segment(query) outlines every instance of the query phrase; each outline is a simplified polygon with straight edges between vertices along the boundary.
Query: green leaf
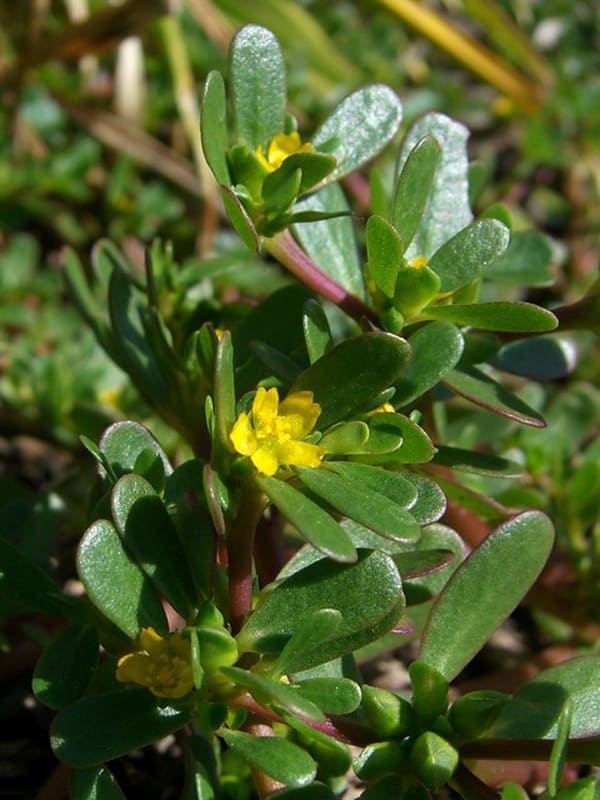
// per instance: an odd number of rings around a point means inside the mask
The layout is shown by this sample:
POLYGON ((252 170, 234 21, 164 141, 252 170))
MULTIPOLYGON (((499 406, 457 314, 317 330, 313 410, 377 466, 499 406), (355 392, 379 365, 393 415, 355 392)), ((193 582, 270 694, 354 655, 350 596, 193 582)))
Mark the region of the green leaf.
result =
POLYGON ((533 738, 556 739, 565 702, 569 700, 571 704, 571 717, 570 738, 574 739, 597 735, 600 731, 600 657, 591 655, 579 657, 545 670, 519 689, 507 704, 488 733, 489 737, 506 739, 523 738, 533 738))
POLYGON ((128 554, 119 535, 113 525, 108 520, 98 520, 87 529, 79 546, 77 561, 79 575, 91 600, 98 609, 131 639, 136 639, 142 627, 152 626, 163 635, 168 632, 168 625, 160 599, 154 587, 147 576, 128 554))
POLYGON ((555 537, 549 518, 540 512, 526 512, 504 524, 486 538, 458 568, 442 592, 430 615, 421 643, 420 659, 436 669, 450 681, 478 651, 493 632, 514 609, 539 575, 550 553, 555 537))
POLYGON ((197 603, 195 587, 179 537, 165 506, 148 482, 135 474, 128 474, 119 479, 112 490, 111 506, 114 522, 128 550, 134 557, 139 565, 169 602, 185 619, 189 619, 197 603))
POLYGON ((392 202, 391 219, 405 250, 409 247, 420 225, 433 184, 434 179, 442 154, 442 149, 434 137, 427 135, 418 141, 407 157, 397 181, 392 202))
POLYGON ((230 49, 230 75, 236 126, 239 138, 253 149, 261 146, 265 155, 269 143, 278 134, 284 131, 286 96, 285 66, 282 53, 276 37, 267 29, 254 25, 246 25, 235 36, 230 49))
POLYGON ((299 376, 290 391, 313 390, 315 401, 321 405, 322 411, 318 421, 319 428, 323 429, 359 410, 396 380, 410 357, 410 350, 405 340, 391 334, 381 333, 367 333, 362 335, 344 340, 329 351, 299 376))
POLYGON ((256 479, 262 489, 281 512, 297 529, 303 538, 325 555, 337 561, 346 562, 352 562, 356 560, 357 554, 347 535, 335 520, 317 504, 288 484, 271 477, 261 476, 256 479))
POLYGON ((344 99, 320 127, 313 137, 312 142, 314 146, 334 156, 337 161, 336 169, 329 175, 328 180, 336 180, 360 167, 379 153, 398 131, 402 117, 401 103, 393 90, 383 84, 377 84, 360 89, 344 99))
POLYGON ((215 800, 219 793, 219 783, 218 772, 215 754, 214 737, 207 738, 197 735, 186 736, 184 745, 185 749, 184 756, 186 764, 190 764, 191 778, 190 794, 182 795, 182 800, 215 800))
MULTIPOLYGON (((281 169, 269 174, 264 180, 263 187, 264 212, 266 216, 281 213, 288 211, 295 200, 299 192, 302 178, 302 172, 300 168, 290 171, 281 169)), ((290 156, 284 163, 290 160, 290 156)))
POLYGON ((492 361, 493 366, 507 372, 539 381, 554 380, 566 377, 575 369, 577 362, 577 352, 570 340, 551 336, 540 336, 510 343, 502 347, 492 361))
POLYGON ((411 702, 395 693, 379 687, 375 687, 365 684, 362 689, 363 696, 362 709, 366 714, 370 728, 378 739, 385 740, 396 738, 403 739, 414 731, 414 712, 411 702))
POLYGON ((303 663, 304 653, 318 647, 323 642, 331 639, 343 627, 343 618, 341 613, 334 609, 318 609, 306 617, 296 629, 283 648, 271 668, 271 674, 276 675, 295 672, 298 659, 303 663))
POLYGON ((343 455, 363 452, 370 435, 369 426, 363 421, 354 420, 349 422, 340 422, 328 429, 327 433, 319 440, 319 445, 325 449, 328 455, 343 455))
POLYGON ((214 393, 216 428, 222 445, 230 452, 234 451, 229 435, 233 427, 236 417, 236 406, 234 372, 234 356, 231 335, 230 331, 224 331, 217 345, 215 362, 214 393))
POLYGON ((507 248, 510 236, 508 229, 499 220, 485 219, 473 223, 462 229, 440 247, 429 260, 429 266, 441 279, 440 291, 444 293, 460 289, 479 277, 485 266, 500 256, 507 248))
POLYGON ((324 713, 310 700, 299 693, 294 687, 250 671, 233 667, 222 667, 221 672, 238 686, 246 688, 261 705, 270 705, 275 704, 295 714, 316 722, 324 721, 324 713))
POLYGON ((509 782, 504 784, 502 789, 501 800, 529 800, 529 796, 525 789, 516 783, 509 782))
POLYGON ((402 143, 399 159, 398 168, 402 169, 414 148, 425 136, 433 136, 443 151, 432 181, 427 203, 418 228, 406 255, 409 260, 419 256, 431 257, 445 242, 470 223, 472 218, 468 194, 468 161, 466 147, 468 131, 463 125, 440 113, 427 113, 411 125, 402 143))
POLYGON ((375 466, 344 461, 342 462, 326 461, 327 468, 343 476, 383 495, 401 508, 410 509, 415 503, 417 499, 417 491, 412 483, 401 474, 375 466))
POLYGON ((543 333, 556 329, 558 322, 556 317, 549 311, 533 304, 524 302, 500 302, 495 302, 471 304, 457 304, 446 306, 429 306, 425 312, 428 316, 462 325, 467 325, 484 330, 510 332, 535 333, 543 333))
POLYGON ((114 777, 106 766, 73 770, 69 785, 69 800, 126 800, 114 777))
POLYGON ((448 694, 449 690, 448 681, 438 671, 422 661, 414 661, 410 666, 409 671, 413 695, 413 705, 419 719, 429 724, 439 716, 445 715, 448 705, 448 694))
POLYGON ((234 228, 248 249, 254 254, 258 254, 260 249, 260 244, 258 234, 251 218, 239 199, 233 191, 226 186, 221 185, 220 190, 223 203, 227 214, 234 228))
POLYGON ((60 587, 50 576, 1 536, 0 537, 0 600, 10 607, 14 606, 17 613, 28 611, 36 611, 54 616, 66 617, 74 621, 80 619, 82 610, 80 599, 64 595, 60 587))
POLYGON ((570 699, 567 699, 563 706, 558 723, 557 734, 553 745, 548 768, 548 791, 551 797, 555 797, 558 792, 567 756, 567 749, 570 736, 572 712, 572 705, 570 699))
POLYGON ((395 290, 397 276, 399 268, 403 265, 403 243, 394 229, 386 220, 381 217, 374 215, 368 218, 366 229, 366 236, 368 267, 368 272, 379 290, 388 298, 393 298, 395 290))
POLYGON ((459 763, 459 755, 456 749, 446 740, 432 731, 426 731, 420 735, 411 748, 410 759, 411 766, 415 774, 427 787, 435 792, 439 791, 451 777, 459 763))
POLYGON ((356 564, 344 565, 325 559, 313 564, 289 577, 264 594, 261 601, 238 636, 240 650, 255 650, 268 653, 278 653, 293 635, 303 626, 313 613, 322 609, 334 609, 342 614, 343 622, 332 636, 310 648, 306 647, 288 658, 287 668, 293 671, 305 670, 346 654, 376 639, 391 629, 401 616, 404 606, 400 577, 394 562, 384 554, 376 552, 361 553, 356 564))
POLYGON ((157 440, 144 426, 137 422, 127 420, 115 423, 106 429, 99 442, 99 448, 111 465, 117 476, 127 473, 134 472, 136 463, 139 456, 149 449, 161 459, 165 474, 170 475, 173 471, 168 459, 157 440))
POLYGON ((95 629, 91 627, 70 626, 60 631, 44 649, 35 667, 32 683, 33 693, 41 703, 53 709, 60 709, 77 700, 84 692, 90 682, 98 661, 98 637, 95 629))
POLYGON ((432 322, 424 325, 411 335, 408 340, 413 354, 411 360, 395 384, 396 393, 393 398, 393 405, 398 408, 409 405, 439 383, 443 376, 455 367, 463 353, 464 343, 463 336, 455 325, 445 322, 432 322))
POLYGON ((401 445, 386 453, 380 450, 381 455, 375 455, 355 456, 359 460, 368 463, 424 463, 431 460, 435 452, 434 446, 426 432, 416 423, 402 414, 385 412, 373 415, 370 420, 370 436, 365 449, 368 453, 370 445, 383 435, 395 434, 401 438, 401 445))
POLYGON ((323 677, 303 680, 298 683, 293 684, 297 691, 302 697, 311 701, 327 715, 343 715, 351 713, 358 708, 361 702, 361 689, 356 682, 347 678, 323 677))
MULTIPOLYGON (((294 233, 307 254, 320 269, 350 292, 361 298, 365 297, 365 291, 362 267, 359 257, 351 218, 347 216, 340 216, 315 222, 300 223, 294 224, 294 233)), ((321 213, 340 212, 349 214, 349 207, 342 189, 336 184, 331 184, 304 198, 296 204, 294 211, 300 213, 316 212, 321 213)))
POLYGON ((387 774, 406 770, 407 765, 408 746, 406 742, 400 742, 396 740, 371 743, 365 747, 353 761, 353 770, 359 779, 366 782, 371 782, 387 774))
POLYGON ((227 160, 228 139, 225 86, 223 77, 220 72, 213 70, 208 74, 204 88, 201 110, 201 124, 202 146, 206 160, 216 179, 219 184, 229 185, 231 182, 227 160))
POLYGON ((383 536, 397 541, 416 540, 420 534, 420 528, 408 512, 384 495, 360 485, 344 476, 325 468, 313 469, 295 466, 294 470, 304 485, 315 495, 323 500, 345 516, 352 518, 383 536))
POLYGON ((555 276, 551 267, 552 259, 552 249, 546 237, 536 231, 519 231, 512 234, 510 243, 504 254, 486 268, 483 275, 484 279, 500 284, 520 286, 546 286, 554 282, 555 276))
POLYGON ((331 332, 327 318, 321 304, 315 299, 306 300, 303 311, 302 323, 306 346, 310 362, 312 364, 325 354, 332 345, 332 337, 331 332))
POLYGON ((516 462, 487 453, 446 446, 439 446, 432 462, 434 463, 471 473, 489 475, 495 477, 518 477, 523 474, 524 467, 516 462))
POLYGON ((274 800, 335 800, 336 797, 331 790, 324 784, 315 782, 305 787, 287 787, 274 792, 269 796, 274 800))
POLYGON ((403 578, 403 582, 407 604, 411 607, 427 601, 438 594, 443 588, 464 557, 464 543, 460 536, 452 529, 439 523, 428 524, 423 528, 421 537, 414 547, 414 551, 397 552, 393 557, 403 578), (413 558, 418 560, 418 556, 433 561, 434 569, 412 576, 407 574, 407 568, 414 567, 410 562, 413 558))
POLYGON ((410 508, 411 514, 420 525, 425 526, 438 520, 446 512, 446 500, 444 494, 435 481, 422 475, 410 473, 405 473, 405 477, 416 487, 418 493, 417 502, 410 508))
POLYGON ((191 718, 190 710, 176 709, 160 703, 158 699, 145 689, 132 688, 83 698, 60 712, 51 726, 51 745, 58 758, 69 766, 82 767, 97 765, 148 745, 169 735, 185 726, 191 718))
POLYGON ((300 195, 313 188, 325 178, 336 166, 336 160, 331 155, 314 152, 301 152, 295 153, 285 158, 281 166, 266 176, 263 185, 263 196, 265 200, 282 182, 287 182, 292 174, 299 170, 301 174, 296 194, 300 195))
POLYGON ((322 730, 308 724, 303 720, 282 709, 278 709, 278 713, 287 724, 301 735, 304 745, 318 763, 321 773, 330 776, 341 776, 348 772, 352 762, 352 758, 346 745, 330 736, 322 730))
POLYGON ((316 766, 313 760, 303 749, 289 741, 278 736, 260 737, 238 731, 224 730, 221 735, 230 749, 260 771, 283 783, 294 786, 304 786, 312 782, 316 775, 316 766))
POLYGON ((466 369, 453 370, 444 376, 443 383, 453 391, 474 403, 515 421, 538 428, 544 428, 546 424, 542 416, 511 392, 480 370, 474 367, 466 369))

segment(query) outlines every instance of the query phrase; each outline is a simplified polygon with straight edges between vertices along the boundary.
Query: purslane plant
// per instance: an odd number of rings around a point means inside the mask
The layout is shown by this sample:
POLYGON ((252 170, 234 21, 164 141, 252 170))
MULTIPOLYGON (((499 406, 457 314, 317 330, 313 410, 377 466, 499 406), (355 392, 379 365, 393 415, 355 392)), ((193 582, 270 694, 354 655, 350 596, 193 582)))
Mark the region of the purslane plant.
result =
MULTIPOLYGON (((229 96, 220 73, 208 76, 203 103, 203 144, 233 226, 251 250, 272 255, 298 279, 273 293, 264 285, 260 302, 234 315, 216 294, 203 307, 165 247, 152 247, 143 280, 113 245, 100 243, 92 254, 96 284, 89 286, 73 253, 67 255, 66 274, 80 309, 107 353, 126 371, 150 407, 186 441, 194 457, 174 465, 152 433, 136 421, 120 421, 106 430, 99 443, 83 442, 97 459, 99 486, 89 526, 78 545, 77 568, 86 596, 73 597, 2 539, 2 596, 14 607, 57 615, 69 622, 44 649, 32 682, 36 698, 58 712, 51 731, 56 756, 72 767, 71 795, 74 800, 123 797, 106 763, 176 732, 185 751, 186 797, 213 800, 227 780, 248 784, 248 777, 228 773, 226 752, 250 766, 257 795, 312 800, 333 799, 351 766, 367 799, 432 796, 448 784, 463 797, 488 798, 491 792, 473 766, 475 760, 547 759, 549 797, 594 796, 594 779, 559 788, 564 763, 600 764, 599 657, 588 655, 543 672, 513 694, 472 691, 450 703, 449 685, 521 601, 543 569, 553 544, 552 522, 541 512, 503 508, 461 485, 451 468, 507 477, 518 474, 519 466, 498 455, 444 445, 443 418, 457 396, 524 425, 543 427, 541 415, 501 380, 499 372, 522 374, 523 352, 558 323, 551 312, 523 301, 489 300, 496 282, 528 283, 528 257, 543 261, 548 247, 538 234, 510 233, 508 212, 496 209, 474 222, 470 208, 465 128, 440 115, 425 116, 409 129, 400 147, 397 172, 390 198, 375 173, 371 179, 373 213, 365 223, 367 266, 361 264, 344 195, 336 182, 375 156, 393 138, 400 124, 400 102, 387 87, 371 87, 352 94, 312 136, 302 139, 286 111, 284 62, 276 38, 261 27, 242 28, 232 44, 229 96), (392 634, 397 647, 409 636, 421 638, 418 658, 410 665, 411 693, 403 695, 367 685, 361 677, 356 652, 392 634), (500 525, 465 558, 460 534, 443 523, 447 497, 500 525)), ((507 800, 523 791, 509 783, 502 792, 507 800)))

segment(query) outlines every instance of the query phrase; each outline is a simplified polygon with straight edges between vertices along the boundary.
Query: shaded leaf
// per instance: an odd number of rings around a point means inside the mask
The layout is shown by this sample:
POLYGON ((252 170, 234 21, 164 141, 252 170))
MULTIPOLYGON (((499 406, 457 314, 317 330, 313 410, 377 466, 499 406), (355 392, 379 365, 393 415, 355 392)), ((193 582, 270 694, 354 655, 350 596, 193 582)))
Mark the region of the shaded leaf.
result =
POLYGON ((312 782, 316 775, 316 766, 312 758, 296 744, 277 736, 260 737, 239 731, 224 730, 221 734, 228 747, 250 764, 262 772, 283 783, 295 786, 303 786, 312 782))

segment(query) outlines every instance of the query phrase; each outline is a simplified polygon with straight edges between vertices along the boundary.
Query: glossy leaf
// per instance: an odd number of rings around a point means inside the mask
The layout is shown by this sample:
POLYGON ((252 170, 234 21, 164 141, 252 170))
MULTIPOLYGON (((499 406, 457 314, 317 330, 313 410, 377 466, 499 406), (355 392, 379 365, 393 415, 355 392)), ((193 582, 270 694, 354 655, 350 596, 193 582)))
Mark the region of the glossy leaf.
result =
POLYGON ((316 722, 324 721, 324 713, 309 699, 301 694, 293 687, 289 685, 250 671, 233 667, 222 667, 221 672, 238 686, 246 688, 258 702, 265 706, 275 704, 286 709, 292 713, 316 722))
POLYGON ((220 188, 222 201, 232 225, 248 249, 253 253, 258 254, 260 247, 258 234, 251 218, 239 199, 232 190, 222 184, 220 188))
POLYGON ((222 445, 229 451, 234 451, 229 435, 236 419, 236 406, 234 372, 234 357, 230 331, 223 331, 217 346, 215 361, 214 388, 214 393, 216 428, 222 445))
POLYGON ((69 785, 69 800, 126 800, 125 796, 119 787, 113 775, 106 766, 73 770, 69 785))
POLYGON ((436 172, 442 156, 442 149, 434 137, 429 134, 418 141, 407 157, 397 181, 392 202, 391 220, 402 242, 404 251, 409 247, 418 229, 425 210, 436 172))
POLYGON ((465 555, 463 539, 452 529, 437 522, 423 527, 421 538, 415 545, 415 552, 407 551, 396 553, 393 557, 403 578, 403 582, 407 604, 412 607, 418 604, 426 602, 440 592, 458 567, 465 555), (422 570, 421 574, 408 574, 408 568, 415 572, 415 566, 419 566, 419 556, 432 564, 427 570, 422 570))
POLYGON ((524 471, 523 466, 513 461, 491 454, 447 446, 439 446, 433 462, 437 464, 472 473, 488 475, 496 477, 519 477, 524 471))
POLYGON ((438 486, 435 481, 422 475, 410 473, 406 473, 405 476, 416 488, 418 493, 417 501, 410 509, 411 514, 421 526, 427 525, 438 520, 444 513, 446 509, 446 500, 442 491, 438 486))
POLYGON ((290 391, 313 390, 315 401, 321 405, 322 411, 317 424, 321 430, 359 410, 383 390, 393 384, 409 359, 410 350, 405 340, 391 334, 379 333, 368 333, 340 342, 299 376, 290 391))
POLYGON ((289 741, 278 736, 260 737, 239 731, 224 730, 221 735, 230 749, 254 767, 282 783, 294 786, 303 786, 312 782, 316 775, 316 766, 313 760, 303 749, 289 741))
POLYGON ((228 137, 227 122, 225 85, 221 73, 213 70, 208 74, 204 88, 201 111, 201 123, 202 145, 206 160, 218 183, 227 185, 231 184, 227 162, 228 137))
POLYGON ((408 340, 413 354, 411 360, 395 384, 396 392, 392 400, 395 407, 400 408, 408 405, 437 385, 445 374, 454 368, 462 355, 464 344, 463 336, 455 325, 447 322, 430 322, 419 328, 408 340))
POLYGON ((136 639, 142 627, 152 626, 163 635, 168 632, 168 625, 160 599, 149 578, 131 558, 114 526, 108 520, 97 520, 86 531, 79 546, 77 561, 79 575, 91 600, 98 609, 131 639, 136 639), (115 591, 115 586, 119 586, 119 591, 115 591))
POLYGON ((130 472, 134 472, 136 463, 141 454, 149 450, 160 458, 166 476, 170 475, 173 470, 165 453, 157 440, 150 431, 138 422, 127 420, 115 423, 107 428, 99 442, 99 448, 112 467, 117 476, 130 472))
POLYGON ((336 797, 329 787, 321 783, 316 782, 304 787, 287 787, 274 792, 269 796, 274 800, 335 800, 336 797))
POLYGON ((539 512, 527 512, 516 517, 503 525, 485 539, 458 568, 440 595, 432 611, 423 636, 419 658, 440 672, 447 680, 451 680, 478 651, 493 632, 514 609, 539 575, 550 553, 555 537, 549 518, 539 512), (494 592, 489 591, 489 586, 494 586, 494 592))
POLYGON ((73 767, 85 767, 103 763, 150 744, 167 736, 180 729, 189 722, 191 715, 189 710, 178 709, 160 704, 157 698, 144 688, 134 688, 85 697, 61 711, 55 719, 51 728, 51 746, 60 760, 73 767))
POLYGON ((413 463, 424 463, 430 461, 434 455, 435 449, 427 433, 416 423, 404 415, 397 413, 379 413, 372 416, 370 423, 370 437, 365 449, 368 450, 368 445, 384 432, 389 433, 396 432, 401 438, 401 445, 388 453, 382 453, 381 457, 367 455, 359 457, 359 460, 369 463, 401 463, 406 464, 413 463))
POLYGON ((184 618, 189 618, 197 602, 194 584, 179 537, 163 502, 144 478, 129 473, 118 480, 111 493, 111 507, 114 521, 127 549, 134 557, 139 565, 169 602, 184 618))
POLYGON ((361 704, 361 689, 356 682, 347 678, 323 677, 303 680, 293 685, 301 696, 311 701, 327 715, 343 715, 351 713, 361 704))
POLYGON ((53 709, 60 709, 77 700, 84 692, 90 682, 98 661, 98 636, 96 630, 91 627, 70 626, 60 631, 44 649, 35 667, 32 683, 33 693, 41 703, 53 709))
POLYGON ((537 738, 552 739, 556 738, 564 705, 568 699, 571 704, 571 715, 570 738, 579 738, 598 735, 600 728, 600 658, 591 655, 579 657, 545 670, 519 689, 507 704, 488 733, 489 737, 506 739, 521 738, 537 738))
POLYGON ((401 616, 404 605, 400 576, 392 560, 384 554, 374 552, 360 554, 356 564, 344 565, 325 559, 294 574, 266 593, 238 636, 241 650, 256 650, 260 652, 277 653, 317 610, 334 609, 342 613, 342 623, 331 637, 310 648, 306 647, 289 655, 286 668, 293 672, 303 670, 332 660, 376 639, 391 629, 401 616))
POLYGON ((311 363, 312 364, 325 354, 332 344, 332 339, 331 332, 327 318, 321 304, 316 299, 308 299, 304 307, 302 322, 307 352, 311 363))
MULTIPOLYGON (((306 223, 298 223, 294 225, 294 232, 306 253, 319 268, 350 292, 362 298, 365 294, 362 266, 358 253, 352 221, 349 216, 339 216, 335 218, 306 223)), ((294 207, 295 212, 300 213, 314 212, 319 213, 341 212, 345 214, 349 214, 349 206, 343 191, 337 184, 333 183, 302 199, 294 207)))
POLYGON ((346 534, 336 521, 324 510, 317 504, 288 484, 272 477, 260 476, 257 480, 258 484, 286 518, 296 527, 303 538, 324 554, 337 561, 352 562, 356 560, 356 551, 346 534))
POLYGON ((479 276, 484 267, 502 254, 508 245, 510 235, 508 230, 499 220, 485 219, 473 223, 457 233, 440 247, 429 260, 429 266, 441 279, 440 292, 451 292, 466 286, 479 276))
POLYGON ((352 518, 383 536, 396 540, 416 540, 420 534, 420 528, 408 512, 384 495, 362 486, 340 474, 323 468, 318 470, 297 466, 294 470, 304 485, 315 495, 323 500, 345 516, 352 518))
POLYGON ((402 143, 399 159, 399 170, 402 169, 414 147, 426 136, 433 136, 443 151, 433 178, 427 204, 417 231, 406 254, 410 260, 421 255, 429 258, 448 240, 471 222, 472 218, 468 194, 468 162, 466 148, 468 130, 461 124, 440 113, 427 113, 411 125, 402 143))
POLYGON ((343 455, 363 452, 370 436, 369 426, 363 421, 354 420, 352 421, 339 423, 330 428, 319 441, 319 445, 325 449, 328 455, 343 455))
POLYGON ((403 264, 403 243, 393 227, 384 219, 374 214, 367 220, 366 233, 368 272, 378 289, 388 298, 392 298, 394 295, 398 270, 403 264))
POLYGON ((318 763, 322 772, 329 776, 342 776, 350 769, 352 758, 346 745, 330 736, 322 730, 308 724, 303 720, 282 709, 278 709, 278 713, 289 726, 300 734, 306 748, 318 763))
POLYGON ((417 491, 414 486, 403 474, 375 466, 345 461, 338 462, 334 461, 326 461, 327 469, 337 473, 352 481, 356 482, 385 496, 401 508, 410 509, 415 503, 417 499, 417 491))
POLYGON ((500 384, 475 367, 461 370, 453 370, 445 376, 443 382, 453 391, 478 405, 521 423, 539 428, 545 427, 546 423, 541 415, 500 384))
POLYGON ((286 95, 285 65, 279 44, 275 36, 267 29, 254 25, 248 25, 239 30, 232 43, 230 53, 230 75, 236 128, 239 136, 253 150, 260 146, 266 155, 268 145, 273 138, 284 130, 286 95))
POLYGON ((556 737, 553 745, 548 768, 548 791, 551 797, 555 797, 559 789, 567 756, 567 751, 571 728, 572 706, 570 699, 567 699, 563 706, 558 723, 556 737))
POLYGON ((472 304, 456 304, 448 306, 432 306, 427 309, 426 314, 437 319, 446 320, 457 324, 470 326, 484 330, 509 332, 538 333, 548 332, 555 329, 557 325, 556 317, 549 311, 533 304, 522 302, 491 302, 472 304))
POLYGON ((386 85, 376 84, 358 90, 343 100, 312 137, 313 146, 334 156, 338 162, 336 168, 327 180, 336 180, 363 165, 379 153, 398 131, 402 117, 402 110, 400 102, 395 92, 386 85))
MULTIPOLYGON (((271 669, 273 675, 296 672, 296 665, 298 658, 302 663, 305 651, 318 647, 321 643, 331 639, 343 628, 343 616, 337 609, 326 608, 316 610, 307 616, 295 630, 281 651, 271 669)), ((288 574, 281 574, 281 578, 288 577, 288 574)))
POLYGON ((561 379, 573 372, 577 364, 577 352, 571 341, 563 338, 547 336, 540 336, 509 343, 502 347, 494 358, 492 362, 495 367, 509 373, 540 381, 561 379))

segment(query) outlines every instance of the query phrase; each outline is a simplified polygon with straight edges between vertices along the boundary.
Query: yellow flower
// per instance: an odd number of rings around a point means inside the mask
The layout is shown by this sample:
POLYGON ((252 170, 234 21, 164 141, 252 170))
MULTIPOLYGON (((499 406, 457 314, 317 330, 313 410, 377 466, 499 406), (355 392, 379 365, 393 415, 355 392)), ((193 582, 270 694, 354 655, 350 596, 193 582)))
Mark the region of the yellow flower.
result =
POLYGON ((370 416, 381 413, 395 413, 395 409, 393 405, 388 402, 384 402, 384 403, 368 412, 366 416, 370 416))
POLYGON ((191 643, 182 637, 181 633, 175 632, 164 639, 151 627, 142 629, 139 639, 140 650, 125 655, 118 660, 116 679, 122 682, 133 682, 145 687, 158 697, 179 698, 189 693, 193 687, 193 680, 191 664, 191 643))
POLYGON ((267 172, 273 172, 281 166, 284 160, 295 153, 304 152, 310 152, 314 150, 313 146, 309 143, 302 143, 299 134, 295 131, 289 134, 280 133, 273 138, 268 147, 266 159, 262 151, 262 145, 256 149, 256 155, 267 172))
POLYGON ((289 394, 280 405, 277 389, 260 387, 255 396, 250 414, 242 413, 237 419, 230 434, 230 438, 236 451, 242 455, 250 457, 252 462, 258 471, 269 476, 273 476, 281 465, 302 465, 316 468, 325 452, 323 447, 302 441, 313 429, 321 412, 321 406, 313 401, 313 393, 309 391, 300 391, 289 394))

